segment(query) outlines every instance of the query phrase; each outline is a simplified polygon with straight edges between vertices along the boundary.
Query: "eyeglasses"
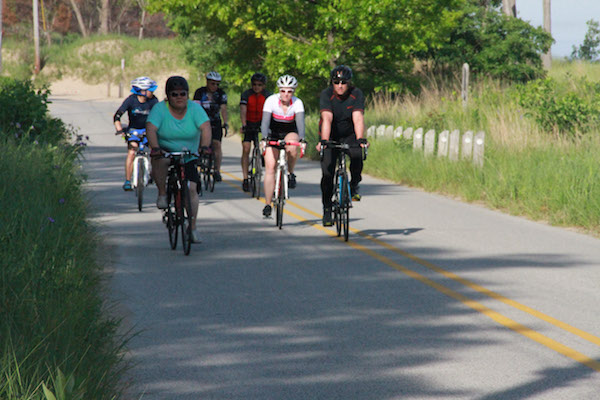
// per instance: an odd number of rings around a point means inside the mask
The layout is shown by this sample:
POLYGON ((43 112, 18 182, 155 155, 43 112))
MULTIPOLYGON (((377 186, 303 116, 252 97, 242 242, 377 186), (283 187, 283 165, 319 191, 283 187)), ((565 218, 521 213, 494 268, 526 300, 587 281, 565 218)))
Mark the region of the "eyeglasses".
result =
POLYGON ((280 90, 280 93, 284 94, 288 93, 286 94, 290 94, 294 93, 294 90, 290 90, 292 89, 288 90, 280 90))
POLYGON ((335 80, 334 79, 333 84, 337 85, 339 84, 344 85, 348 83, 348 81, 346 80, 335 80))
POLYGON ((181 91, 179 92, 174 91, 170 92, 170 97, 176 98, 177 97, 186 97, 188 93, 187 91, 181 91))

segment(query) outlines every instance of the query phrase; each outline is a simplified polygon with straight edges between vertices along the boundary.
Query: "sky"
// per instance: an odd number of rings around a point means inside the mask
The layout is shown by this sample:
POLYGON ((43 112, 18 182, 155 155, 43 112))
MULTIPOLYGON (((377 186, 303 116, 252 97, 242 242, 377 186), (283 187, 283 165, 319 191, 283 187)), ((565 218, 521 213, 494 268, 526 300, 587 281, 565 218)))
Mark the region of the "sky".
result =
MULTIPOLYGON (((593 19, 600 22, 600 0, 551 0, 551 33, 556 42, 552 46, 552 56, 555 58, 561 58, 570 56, 572 51, 572 47, 581 45, 587 31, 586 21, 593 19)), ((543 0, 516 0, 517 16, 526 21, 528 21, 534 26, 543 26, 543 0)))

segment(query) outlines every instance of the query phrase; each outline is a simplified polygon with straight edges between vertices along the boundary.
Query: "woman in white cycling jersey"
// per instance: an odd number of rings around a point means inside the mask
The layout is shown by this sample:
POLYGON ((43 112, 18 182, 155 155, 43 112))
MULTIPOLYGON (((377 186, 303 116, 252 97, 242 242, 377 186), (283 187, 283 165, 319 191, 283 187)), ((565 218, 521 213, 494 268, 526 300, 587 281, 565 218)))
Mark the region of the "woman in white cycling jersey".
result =
MULTIPOLYGON (((261 130, 263 137, 273 140, 283 139, 287 141, 296 142, 305 138, 305 111, 303 101, 293 95, 298 84, 297 79, 290 75, 282 75, 277 82, 279 92, 270 96, 265 100, 261 125, 261 130)), ((266 204, 263 210, 263 216, 270 217, 272 210, 271 204, 275 186, 275 172, 278 155, 278 149, 268 146, 264 155, 265 163, 264 191, 266 204)), ((289 174, 289 189, 296 188, 296 178, 294 171, 297 158, 297 146, 286 146, 289 174)))

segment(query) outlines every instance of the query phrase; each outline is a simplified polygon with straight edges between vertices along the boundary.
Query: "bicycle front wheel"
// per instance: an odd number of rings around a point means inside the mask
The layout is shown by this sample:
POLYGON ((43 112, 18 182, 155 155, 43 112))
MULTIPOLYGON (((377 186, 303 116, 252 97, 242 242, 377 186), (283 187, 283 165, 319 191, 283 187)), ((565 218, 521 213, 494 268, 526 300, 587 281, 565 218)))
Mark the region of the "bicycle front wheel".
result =
POLYGON ((183 250, 185 255, 189 255, 191 250, 192 234, 191 235, 192 227, 192 214, 191 201, 189 189, 187 180, 183 180, 181 190, 181 233, 183 250))
POLYGON ((212 192, 214 191, 215 180, 214 179, 214 161, 212 153, 207 156, 206 161, 204 172, 204 178, 205 190, 212 192))
POLYGON ((276 223, 279 229, 282 229, 283 215, 284 206, 285 202, 284 195, 284 175, 281 170, 279 173, 279 187, 276 206, 277 210, 276 217, 276 223))
POLYGON ((262 167, 260 150, 257 148, 255 148, 252 165, 251 181, 252 185, 252 193, 253 197, 259 199, 261 190, 261 183, 262 167))
POLYGON ((342 191, 341 195, 340 214, 341 223, 345 241, 348 241, 349 235, 349 217, 350 201, 351 201, 349 192, 348 187, 348 179, 345 173, 342 182, 342 191))
POLYGON ((143 158, 138 158, 137 163, 136 192, 138 207, 138 209, 141 213, 143 206, 143 194, 145 186, 144 181, 144 177, 146 173, 144 162, 143 158))
POLYGON ((175 249, 177 245, 178 236, 176 211, 173 205, 172 201, 177 195, 177 193, 173 193, 172 185, 169 185, 167 191, 168 207, 165 211, 166 215, 166 222, 168 230, 171 249, 175 249))

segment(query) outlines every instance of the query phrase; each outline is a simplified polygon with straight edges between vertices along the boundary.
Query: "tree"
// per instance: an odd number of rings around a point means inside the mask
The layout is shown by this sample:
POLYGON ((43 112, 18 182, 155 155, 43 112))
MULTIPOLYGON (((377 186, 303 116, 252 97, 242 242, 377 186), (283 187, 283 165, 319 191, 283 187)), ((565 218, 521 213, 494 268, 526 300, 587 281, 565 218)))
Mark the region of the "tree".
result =
POLYGON ((81 33, 83 37, 87 37, 88 35, 82 15, 80 10, 77 4, 76 0, 69 0, 75 14, 80 29, 80 33, 81 33))
POLYGON ((2 12, 3 8, 3 0, 0 0, 0 73, 2 73, 2 46, 3 28, 3 16, 2 12))
POLYGON ((577 59, 589 61, 595 61, 600 53, 599 46, 600 48, 600 26, 598 22, 592 19, 586 22, 588 28, 581 47, 573 46, 573 50, 571 55, 571 59, 577 59))
POLYGON ((293 74, 300 79, 300 89, 312 94, 325 84, 332 66, 342 63, 352 66, 359 85, 367 90, 379 90, 385 88, 400 91, 410 85, 414 53, 441 46, 455 25, 466 0, 337 0, 322 2, 312 0, 282 2, 275 0, 150 0, 150 10, 165 12, 170 18, 172 28, 188 40, 188 46, 198 49, 191 54, 191 61, 202 71, 217 67, 225 74, 226 80, 240 86, 245 85, 254 71, 261 70, 274 78, 285 73, 293 74))

